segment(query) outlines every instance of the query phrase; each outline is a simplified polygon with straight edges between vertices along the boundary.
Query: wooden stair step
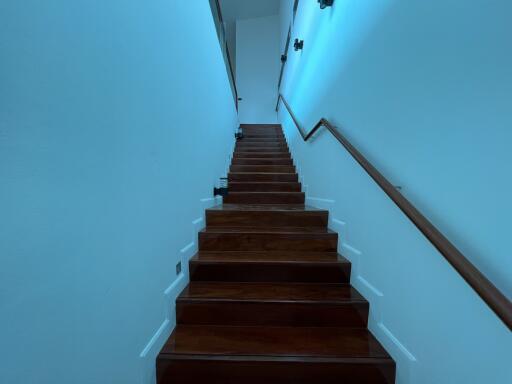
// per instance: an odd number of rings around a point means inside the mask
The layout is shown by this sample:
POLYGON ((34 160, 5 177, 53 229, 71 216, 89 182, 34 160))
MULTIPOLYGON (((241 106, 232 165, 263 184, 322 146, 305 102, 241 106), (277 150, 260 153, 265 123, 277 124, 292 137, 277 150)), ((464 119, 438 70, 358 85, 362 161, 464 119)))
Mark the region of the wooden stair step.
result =
POLYGON ((241 148, 239 147, 235 147, 235 152, 256 152, 260 153, 267 152, 276 153, 274 152, 283 153, 287 153, 289 154, 288 148, 284 147, 272 147, 260 146, 258 147, 245 147, 241 148))
POLYGON ((348 283, 350 278, 351 265, 349 261, 335 252, 306 252, 285 250, 277 252, 267 251, 199 251, 190 261, 190 277, 191 281, 276 282, 332 283, 348 283))
POLYGON ((301 205, 258 205, 225 204, 206 209, 206 223, 207 227, 214 226, 222 226, 233 227, 237 226, 250 227, 258 226, 265 227, 282 227, 287 226, 296 227, 300 227, 304 226, 309 227, 327 227, 328 219, 328 211, 307 206, 301 205))
POLYGON ((223 198, 223 202, 227 204, 297 204, 304 204, 305 200, 305 196, 303 192, 229 192, 229 194, 223 198))
POLYGON ((240 182, 230 181, 228 184, 228 190, 231 192, 242 192, 246 191, 263 192, 301 192, 301 184, 297 182, 240 182))
POLYGON ((266 141, 268 142, 257 141, 253 142, 249 141, 238 141, 235 146, 240 148, 243 147, 282 147, 288 149, 286 142, 280 141, 266 141))
POLYGON ((197 383, 201 382, 233 384, 238 383, 268 383, 331 384, 343 382, 348 383, 393 383, 395 365, 392 359, 368 330, 360 329, 325 327, 248 327, 224 326, 178 325, 160 352, 157 363, 157 375, 159 383, 197 383))
POLYGON ((295 173, 295 166, 291 165, 234 165, 230 165, 230 172, 260 172, 281 173, 295 173))
POLYGON ((272 159, 276 158, 283 159, 281 158, 287 159, 291 159, 291 156, 289 152, 245 152, 237 151, 233 153, 233 159, 249 158, 253 159, 258 158, 272 159))
POLYGON ((215 227, 208 227, 199 232, 199 249, 208 251, 225 250, 286 250, 309 251, 336 251, 338 238, 338 234, 327 229, 319 227, 310 227, 294 228, 290 227, 276 228, 240 227, 241 228, 215 227))
POLYGON ((239 141, 243 141, 247 139, 248 138, 274 138, 278 137, 284 139, 284 134, 282 131, 260 130, 262 131, 254 130, 242 130, 243 135, 244 136, 236 140, 239 141))
POLYGON ((256 182, 263 181, 286 182, 298 182, 298 175, 295 173, 279 173, 257 172, 229 172, 228 175, 228 181, 241 181, 256 182))
POLYGON ((290 157, 290 159, 282 158, 284 159, 260 158, 236 158, 238 159, 233 159, 231 165, 274 165, 289 166, 293 166, 293 162, 290 157))
POLYGON ((277 358, 302 357, 347 358, 355 357, 364 358, 389 358, 389 355, 367 329, 352 329, 332 327, 237 327, 178 325, 174 333, 162 349, 162 354, 199 355, 213 356, 217 355, 244 356, 264 356, 277 358))
POLYGON ((253 140, 262 139, 263 141, 267 140, 280 141, 286 141, 286 139, 284 135, 260 134, 249 134, 245 133, 243 139, 241 140, 253 140))
POLYGON ((366 327, 368 315, 368 302, 354 289, 347 284, 313 284, 217 282, 191 282, 180 295, 177 300, 177 324, 251 325, 284 326, 307 326, 366 327))
POLYGON ((237 140, 236 144, 237 143, 241 144, 248 143, 277 143, 287 145, 287 143, 286 139, 277 137, 244 137, 244 138, 237 140))

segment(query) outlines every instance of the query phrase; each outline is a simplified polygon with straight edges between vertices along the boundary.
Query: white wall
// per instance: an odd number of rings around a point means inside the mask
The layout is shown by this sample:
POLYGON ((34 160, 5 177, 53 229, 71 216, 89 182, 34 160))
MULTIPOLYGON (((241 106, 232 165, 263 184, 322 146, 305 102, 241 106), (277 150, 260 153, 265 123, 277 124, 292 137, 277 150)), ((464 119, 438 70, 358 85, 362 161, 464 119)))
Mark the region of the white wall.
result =
MULTIPOLYGON (((512 265, 509 236, 512 188, 510 175, 512 131, 512 45, 511 2, 507 0, 486 1, 434 0, 336 0, 333 7, 321 11, 317 3, 301 1, 292 35, 305 40, 303 52, 290 52, 282 88, 297 117, 308 131, 322 116, 332 121, 391 182, 403 187, 402 192, 476 265, 506 294, 512 297, 512 265)), ((370 327, 398 362, 398 383, 450 384, 512 382, 512 367, 509 363, 512 334, 487 306, 337 142, 324 130, 308 143, 303 142, 285 110, 281 105, 280 117, 307 194, 307 203, 328 208, 331 213, 331 227, 341 233, 340 251, 354 263, 352 282, 371 302, 370 327)))
POLYGON ((232 147, 237 118, 227 74, 215 31, 208 2, 117 0, 48 0, 3 0, 0 6, 0 298, 0 382, 12 384, 151 383, 154 379, 155 356, 174 323, 174 297, 187 281, 187 261, 196 248, 197 231, 203 224, 203 209, 212 203, 212 186, 225 173, 232 147), (182 261, 184 273, 176 276, 176 262, 182 261))
POLYGON ((243 99, 239 104, 239 117, 241 123, 277 123, 277 115, 274 108, 277 98, 277 85, 280 67, 279 16, 270 16, 237 21, 236 52, 236 78, 239 96, 243 99))

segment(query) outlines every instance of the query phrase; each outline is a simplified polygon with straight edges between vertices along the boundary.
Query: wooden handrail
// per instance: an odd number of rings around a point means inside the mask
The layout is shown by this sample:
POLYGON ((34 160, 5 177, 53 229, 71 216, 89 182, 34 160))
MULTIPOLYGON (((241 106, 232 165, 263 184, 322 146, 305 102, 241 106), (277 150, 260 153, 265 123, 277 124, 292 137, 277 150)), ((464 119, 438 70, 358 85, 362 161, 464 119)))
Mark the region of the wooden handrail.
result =
POLYGON ((305 142, 321 127, 325 127, 362 167, 368 174, 393 201, 463 278, 504 323, 512 331, 512 302, 487 278, 417 209, 345 138, 335 126, 322 117, 309 132, 304 131, 283 95, 279 93, 277 111, 281 99, 305 142))

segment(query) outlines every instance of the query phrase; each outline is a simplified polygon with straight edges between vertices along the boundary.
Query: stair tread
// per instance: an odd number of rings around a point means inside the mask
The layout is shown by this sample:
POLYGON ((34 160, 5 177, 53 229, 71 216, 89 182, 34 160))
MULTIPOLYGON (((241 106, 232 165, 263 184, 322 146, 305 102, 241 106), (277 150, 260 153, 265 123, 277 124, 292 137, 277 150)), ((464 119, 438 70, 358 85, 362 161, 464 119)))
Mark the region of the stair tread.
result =
POLYGON ((227 174, 233 174, 240 175, 238 174, 251 175, 296 175, 296 172, 230 172, 227 174))
POLYGON ((240 262, 269 263, 267 262, 278 263, 338 263, 351 264, 347 259, 335 252, 323 252, 275 251, 199 251, 192 259, 193 261, 210 262, 240 262))
POLYGON ((365 303, 367 302, 358 291, 347 284, 318 284, 261 282, 191 282, 180 295, 178 300, 211 301, 242 301, 273 302, 288 303, 292 302, 297 303, 328 303, 332 304, 365 303))
MULTIPOLYGON (((278 204, 274 205, 270 204, 221 204, 207 209, 207 211, 283 211, 290 212, 288 211, 301 212, 327 212, 327 210, 321 209, 314 207, 306 205, 296 204, 278 204)), ((273 194, 280 193, 299 193, 297 192, 230 192, 233 193, 269 193, 273 194)))
POLYGON ((271 195, 278 194, 276 195, 295 194, 302 194, 305 192, 297 191, 298 192, 292 191, 235 191, 229 193, 240 194, 264 194, 271 195))
POLYGON ((265 357, 277 359, 286 357, 305 358, 337 358, 350 359, 365 358, 392 359, 368 330, 361 328, 307 327, 232 326, 177 325, 171 336, 161 350, 161 355, 173 355, 230 356, 265 357))
POLYGON ((320 227, 292 227, 288 226, 284 227, 248 227, 207 227, 200 231, 202 233, 228 233, 271 234, 318 234, 316 235, 325 234, 337 234, 328 228, 320 227))
POLYGON ((250 151, 236 150, 238 151, 234 151, 235 155, 240 154, 246 154, 255 155, 259 154, 259 155, 263 154, 268 155, 273 155, 275 154, 291 156, 289 151, 272 151, 274 152, 266 151, 260 152, 254 151, 250 151))

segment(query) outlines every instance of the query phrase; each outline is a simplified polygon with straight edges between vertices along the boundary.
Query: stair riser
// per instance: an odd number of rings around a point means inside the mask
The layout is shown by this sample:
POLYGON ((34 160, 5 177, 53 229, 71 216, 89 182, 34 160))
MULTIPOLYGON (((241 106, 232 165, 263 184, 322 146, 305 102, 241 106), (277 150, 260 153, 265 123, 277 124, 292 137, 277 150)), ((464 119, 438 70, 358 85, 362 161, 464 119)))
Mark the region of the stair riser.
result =
POLYGON ((232 172, 261 172, 282 173, 295 173, 295 166, 275 165, 231 165, 230 170, 232 172))
POLYGON ((248 135, 259 136, 272 136, 279 135, 279 136, 283 135, 283 132, 281 128, 274 127, 264 128, 265 129, 257 128, 243 127, 241 130, 244 136, 250 136, 248 135))
POLYGON ((223 198, 223 202, 226 204, 304 204, 305 200, 304 193, 300 192, 269 193, 240 192, 232 192, 223 198))
POLYGON ((264 144, 250 145, 245 144, 243 145, 236 145, 235 148, 236 151, 243 151, 260 148, 270 149, 276 152, 285 152, 289 151, 289 148, 285 145, 264 144))
POLYGON ((232 262, 212 262, 190 261, 190 281, 216 281, 239 282, 284 282, 307 283, 348 283, 350 280, 351 265, 344 263, 270 263, 260 262, 256 263, 232 262))
POLYGON ((236 250, 257 251, 287 250, 310 251, 318 251, 333 252, 337 250, 337 233, 327 233, 323 234, 317 233, 291 233, 287 234, 267 233, 213 233, 201 232, 199 235, 199 249, 206 251, 236 250))
POLYGON ((247 159, 233 159, 231 164, 234 165, 270 165, 289 166, 293 166, 293 161, 290 159, 269 159, 259 158, 261 159, 255 158, 249 158, 247 159))
POLYGON ((315 326, 338 327, 366 328, 368 315, 368 303, 349 303, 340 305, 328 304, 294 303, 281 302, 269 303, 236 301, 218 302, 197 302, 183 299, 177 301, 177 324, 213 325, 258 326, 315 326))
POLYGON ((265 152, 261 153, 249 152, 242 152, 236 151, 233 156, 233 159, 242 159, 247 158, 254 159, 258 158, 271 159, 284 159, 291 160, 291 156, 289 153, 283 152, 265 152))
POLYGON ((250 361, 246 359, 213 359, 185 357, 181 358, 165 358, 159 357, 157 361, 157 376, 159 384, 263 384, 282 384, 286 383, 303 384, 395 384, 395 365, 392 361, 383 359, 365 363, 363 359, 359 362, 326 362, 297 358, 291 361, 276 361, 272 359, 254 359, 250 361))
POLYGON ((239 140, 236 142, 238 145, 245 144, 255 145, 260 144, 266 145, 267 144, 278 144, 287 146, 287 141, 283 139, 279 138, 245 138, 241 140, 239 140))
POLYGON ((258 153, 266 152, 270 152, 285 153, 289 154, 289 152, 287 148, 277 147, 248 147, 242 148, 236 147, 234 152, 260 152, 258 153))
POLYGON ((264 173, 228 173, 228 180, 231 181, 254 182, 264 181, 273 182, 298 182, 298 175, 295 173, 284 173, 280 174, 264 173))
POLYGON ((245 192, 243 191, 252 192, 301 192, 301 184, 296 182, 285 183, 285 182, 280 183, 264 182, 256 183, 232 182, 228 182, 228 188, 230 192, 245 192))
POLYGON ((271 138, 280 137, 284 138, 284 135, 282 131, 276 130, 257 130, 244 129, 242 132, 244 137, 242 140, 248 137, 265 138, 271 138))
POLYGON ((245 226, 250 227, 277 227, 281 226, 302 227, 327 227, 328 219, 328 212, 280 211, 226 211, 206 210, 206 226, 229 227, 245 226))
POLYGON ((236 147, 283 147, 287 149, 288 149, 286 142, 280 141, 270 141, 266 142, 258 141, 254 142, 248 141, 243 142, 239 141, 238 143, 237 141, 236 147))

